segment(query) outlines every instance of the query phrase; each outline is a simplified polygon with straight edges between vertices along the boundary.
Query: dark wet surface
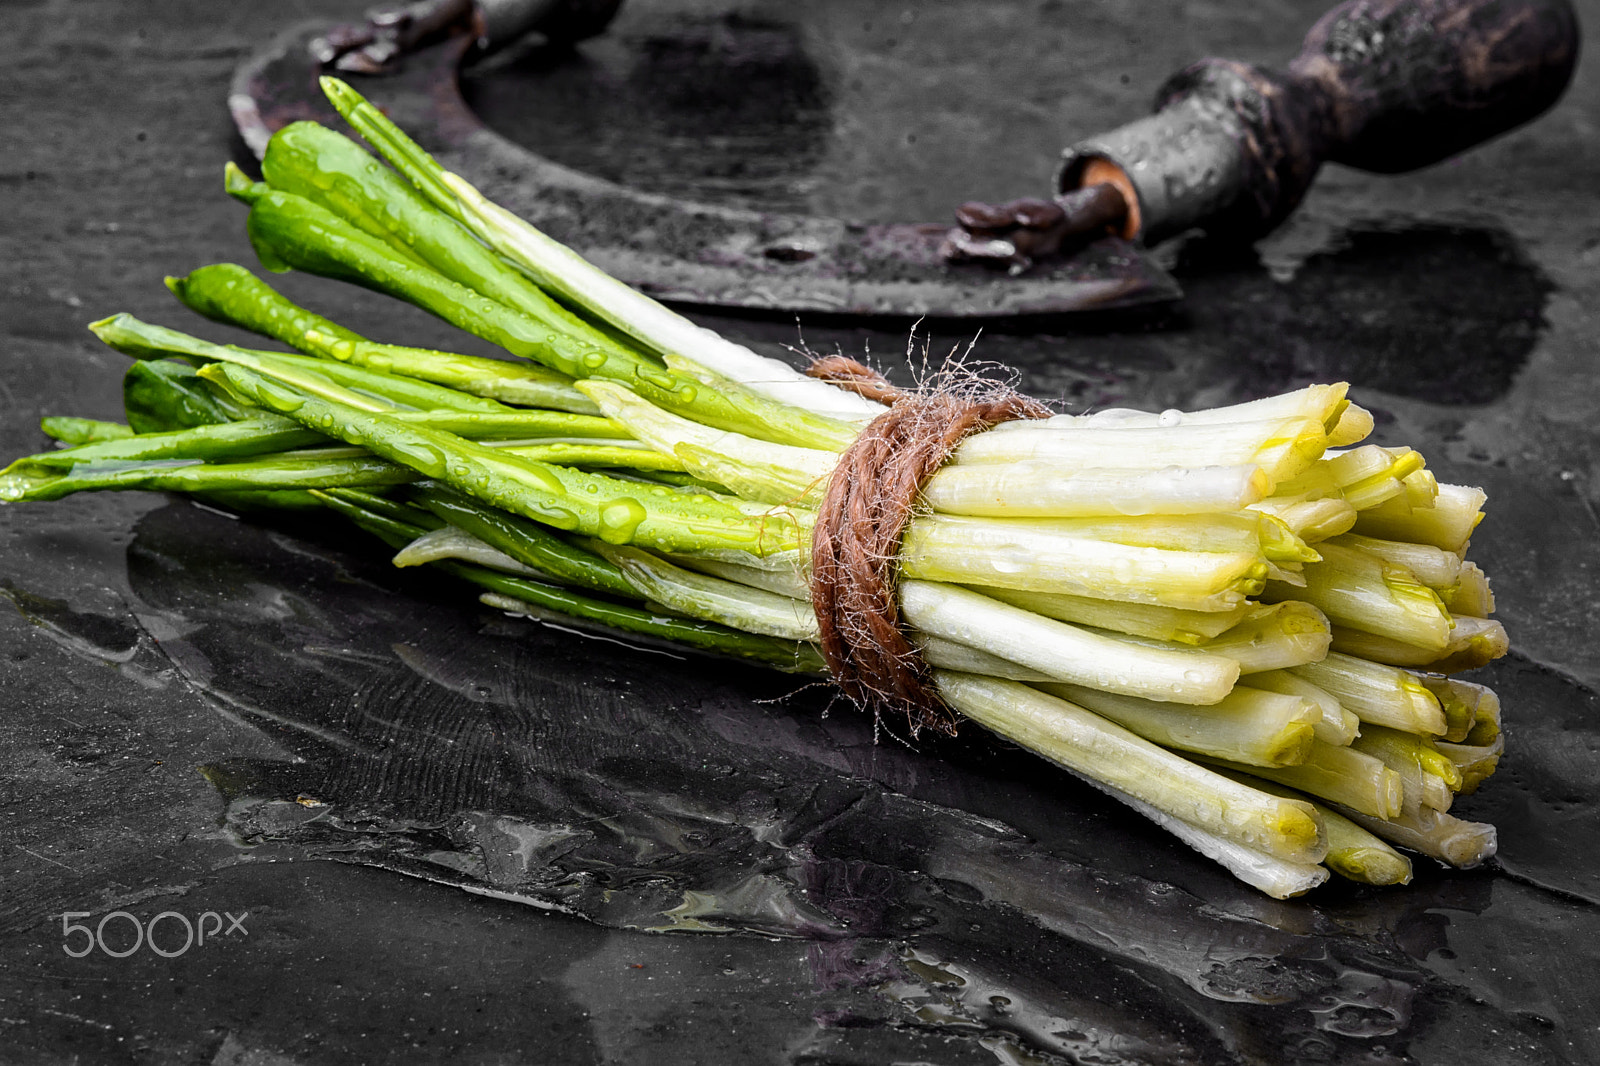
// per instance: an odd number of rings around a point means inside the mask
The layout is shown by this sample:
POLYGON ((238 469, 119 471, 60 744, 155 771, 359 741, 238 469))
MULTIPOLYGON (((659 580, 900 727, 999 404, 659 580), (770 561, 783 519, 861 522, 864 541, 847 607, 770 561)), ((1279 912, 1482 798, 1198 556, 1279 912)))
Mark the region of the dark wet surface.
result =
POLYGON ((565 165, 648 192, 770 210, 812 211, 809 193, 823 182, 816 171, 829 145, 832 120, 829 93, 795 23, 741 15, 675 17, 669 12, 646 12, 647 25, 626 34, 608 35, 579 51, 528 46, 487 66, 462 84, 467 101, 491 127, 565 165))
POLYGON ((1225 332, 1231 354, 1242 348, 1259 353, 1256 381, 1263 387, 1285 387, 1310 375, 1365 383, 1368 387, 1440 405, 1479 405, 1493 402, 1507 391, 1545 328, 1544 305, 1553 285, 1510 234, 1499 228, 1428 224, 1387 227, 1357 224, 1340 232, 1329 247, 1310 255, 1288 281, 1273 280, 1254 253, 1190 247, 1178 268, 1202 301, 1204 291, 1226 287, 1233 310, 1225 332))
MULTIPOLYGON (((213 874, 235 882, 265 857, 355 862, 573 915, 615 930, 774 936, 799 941, 812 1019, 845 1046, 886 1024, 1004 1055, 1046 1052, 1112 1062, 1318 1061, 1400 1062, 1415 1043, 1495 1039, 1537 1061, 1563 1062, 1554 1033, 1586 1006, 1582 976, 1600 963, 1592 943, 1568 943, 1564 960, 1512 954, 1479 973, 1470 961, 1484 937, 1543 941, 1590 913, 1600 892, 1600 864, 1555 839, 1595 834, 1600 743, 1592 696, 1520 659, 1497 667, 1487 680, 1546 708, 1516 731, 1518 746, 1494 787, 1472 802, 1507 835, 1501 871, 1461 875, 1426 869, 1402 892, 1332 886, 1305 903, 1267 902, 1064 775, 980 735, 918 751, 873 742, 871 723, 784 677, 583 638, 475 608, 446 583, 391 571, 357 539, 239 522, 175 502, 138 518, 127 552, 128 592, 75 603, 10 592, 16 605, 60 651, 165 693, 181 688, 272 745, 271 753, 229 754, 198 766, 220 795, 223 848, 213 874), (1542 980, 1552 967, 1579 982, 1569 989, 1542 980)), ((56 756, 76 769, 116 758, 114 751, 77 735, 56 756)), ((442 898, 441 915, 479 904, 442 898)), ((636 951, 653 961, 658 940, 648 937, 636 951)), ((264 920, 294 923, 294 905, 264 920)))
MULTIPOLYGON (((1475 540, 1516 650, 1482 675, 1505 700, 1510 749, 1499 774, 1461 808, 1501 826, 1500 861, 1470 874, 1419 864, 1416 883, 1395 891, 1331 885, 1289 904, 1265 899, 1064 775, 976 734, 914 750, 873 740, 870 724, 789 678, 711 659, 670 657, 501 616, 441 580, 389 568, 366 540, 326 525, 242 521, 153 495, 85 498, 0 511, 0 840, 0 1061, 303 1063, 338 1061, 1133 1063, 1588 1063, 1600 1058, 1600 660, 1592 642, 1600 595, 1596 341, 1600 89, 1581 67, 1569 100, 1541 125, 1427 174, 1384 180, 1331 169, 1290 228, 1247 255, 1193 245, 1167 252, 1189 299, 1164 313, 1012 323, 985 331, 978 352, 1021 368, 1029 391, 1073 405, 1194 406, 1342 376, 1380 417, 1379 440, 1421 446, 1442 479, 1486 486, 1492 515, 1475 540), (245 914, 248 932, 179 955, 69 956, 61 912, 245 914)), ((547 68, 537 50, 503 59, 468 88, 490 117, 534 91, 561 104, 515 131, 559 159, 660 191, 882 219, 922 218, 952 200, 1039 192, 1060 142, 1138 112, 1161 75, 1207 51, 1264 61, 1291 54, 1319 7, 991 4, 984 22, 964 7, 742 4, 626 8, 614 34, 547 68), (739 154, 792 136, 793 155, 739 154)), ((119 309, 194 329, 158 280, 224 256, 249 261, 239 213, 217 189, 232 144, 221 93, 244 50, 300 16, 357 10, 310 4, 205 17, 178 4, 119 13, 92 1, 58 11, 24 6, 7 29, 6 124, 28 134, 0 172, 6 211, 0 442, 7 456, 41 447, 40 413, 116 416, 121 358, 95 346, 81 324, 119 309)), ((741 316, 705 320, 763 349, 863 350, 903 377, 906 325, 741 316)), ((292 276, 285 289, 359 330, 445 346, 449 330, 363 294, 292 276)), ((940 354, 973 332, 943 326, 918 341, 940 354)))

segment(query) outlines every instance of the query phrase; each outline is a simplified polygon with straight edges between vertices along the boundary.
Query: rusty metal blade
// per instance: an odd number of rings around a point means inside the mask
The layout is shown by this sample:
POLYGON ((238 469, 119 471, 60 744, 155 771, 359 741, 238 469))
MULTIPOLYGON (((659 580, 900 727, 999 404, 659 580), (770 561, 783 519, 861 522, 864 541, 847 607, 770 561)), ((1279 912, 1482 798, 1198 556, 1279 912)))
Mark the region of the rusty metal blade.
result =
MULTIPOLYGON (((1112 236, 1090 243, 1076 255, 1044 263, 1014 277, 981 265, 947 265, 937 253, 946 225, 870 225, 800 214, 770 213, 681 200, 637 191, 552 162, 490 130, 465 104, 456 74, 472 40, 463 34, 402 59, 393 74, 351 81, 447 167, 604 270, 666 302, 771 311, 808 311, 834 314, 984 318, 1108 309, 1178 299, 1179 285, 1138 247, 1112 236)), ((322 69, 307 47, 329 24, 310 23, 291 28, 247 59, 235 73, 229 104, 242 137, 259 157, 273 131, 296 119, 340 123, 316 85, 322 69)))

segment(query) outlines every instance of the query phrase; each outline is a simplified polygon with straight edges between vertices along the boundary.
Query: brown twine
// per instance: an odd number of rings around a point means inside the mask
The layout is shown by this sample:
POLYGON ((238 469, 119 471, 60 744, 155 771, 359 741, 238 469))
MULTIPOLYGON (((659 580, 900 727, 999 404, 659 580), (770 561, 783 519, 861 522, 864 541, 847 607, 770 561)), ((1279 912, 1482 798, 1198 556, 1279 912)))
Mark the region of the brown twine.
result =
POLYGON ((829 480, 812 537, 811 598, 820 629, 822 652, 835 682, 850 700, 879 714, 888 709, 906 714, 914 736, 924 727, 953 735, 958 718, 938 698, 929 667, 900 625, 894 584, 899 546, 924 481, 941 467, 965 435, 1008 420, 1049 417, 1051 410, 1008 387, 993 384, 917 392, 896 388, 878 373, 847 357, 835 355, 815 360, 808 374, 893 406, 869 425, 845 452, 829 480))

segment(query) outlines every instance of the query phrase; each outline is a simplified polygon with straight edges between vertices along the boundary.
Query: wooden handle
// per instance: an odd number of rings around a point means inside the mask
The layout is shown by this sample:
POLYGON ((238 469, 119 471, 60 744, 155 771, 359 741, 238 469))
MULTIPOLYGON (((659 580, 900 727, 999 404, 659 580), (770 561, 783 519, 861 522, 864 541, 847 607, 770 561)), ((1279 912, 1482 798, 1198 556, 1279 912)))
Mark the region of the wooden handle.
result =
POLYGON ((1324 158, 1374 172, 1401 172, 1437 162, 1528 121, 1555 103, 1569 81, 1578 55, 1578 21, 1568 0, 1349 0, 1327 13, 1309 32, 1301 52, 1289 65, 1289 74, 1317 98, 1319 114, 1307 118, 1323 123, 1324 158))
POLYGON ((1297 206, 1322 163, 1330 160, 1373 171, 1400 172, 1436 162, 1527 121, 1553 105, 1569 82, 1578 52, 1578 25, 1569 0, 1348 0, 1323 16, 1285 73, 1222 59, 1203 59, 1170 78, 1158 91, 1156 114, 1066 150, 1057 189, 1069 192, 1109 166, 1132 192, 1127 235, 1154 243, 1197 226, 1233 239, 1252 240, 1273 229, 1297 206))

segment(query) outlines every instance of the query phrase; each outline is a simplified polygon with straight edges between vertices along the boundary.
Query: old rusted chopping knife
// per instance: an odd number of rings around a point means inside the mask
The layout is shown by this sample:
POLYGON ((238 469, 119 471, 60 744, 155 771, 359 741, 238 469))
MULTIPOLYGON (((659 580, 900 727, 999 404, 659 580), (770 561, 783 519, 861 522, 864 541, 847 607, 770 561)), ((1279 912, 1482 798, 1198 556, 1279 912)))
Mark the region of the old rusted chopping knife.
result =
POLYGON ((1154 114, 1065 149, 1054 197, 1001 204, 963 203, 946 250, 955 258, 1016 267, 1071 249, 1075 238, 1110 230, 1150 245, 1196 228, 1229 240, 1252 241, 1277 227, 1297 207, 1324 161, 1373 172, 1400 173, 1433 164, 1531 120, 1556 103, 1570 81, 1580 45, 1577 18, 1569 0, 1347 0, 1326 13, 1308 32, 1300 52, 1282 72, 1225 59, 1204 59, 1175 74, 1158 90, 1154 114))
POLYGON ((1181 291, 1142 248, 1196 228, 1239 241, 1256 240, 1294 210, 1325 160, 1388 174, 1428 165, 1528 121, 1555 103, 1569 82, 1578 51, 1578 27, 1569 0, 1347 0, 1318 20, 1285 73, 1220 59, 1202 60, 1172 77, 1158 92, 1155 114, 1066 149, 1055 196, 1000 205, 964 204, 955 213, 959 224, 868 225, 812 216, 751 211, 642 193, 554 163, 495 134, 474 115, 458 91, 457 72, 465 56, 532 32, 573 41, 602 31, 622 0, 425 0, 361 26, 306 25, 290 30, 248 60, 236 74, 230 105, 245 140, 259 155, 273 129, 300 118, 333 119, 315 83, 322 71, 384 74, 361 88, 452 169, 609 272, 667 301, 756 309, 968 318, 1076 312, 1176 299, 1181 291))
POLYGON ((458 70, 465 57, 533 31, 560 38, 578 39, 601 30, 621 0, 430 0, 357 27, 309 23, 288 30, 244 61, 234 78, 229 105, 246 144, 259 156, 272 132, 295 119, 339 122, 316 83, 323 72, 348 77, 448 168, 615 276, 666 301, 767 310, 973 318, 1084 311, 1172 300, 1182 295, 1176 282, 1138 245, 1108 232, 1081 244, 1076 253, 1012 276, 981 264, 951 264, 940 253, 951 224, 871 225, 815 216, 754 211, 645 193, 562 166, 495 133, 472 112, 458 89, 458 70))

